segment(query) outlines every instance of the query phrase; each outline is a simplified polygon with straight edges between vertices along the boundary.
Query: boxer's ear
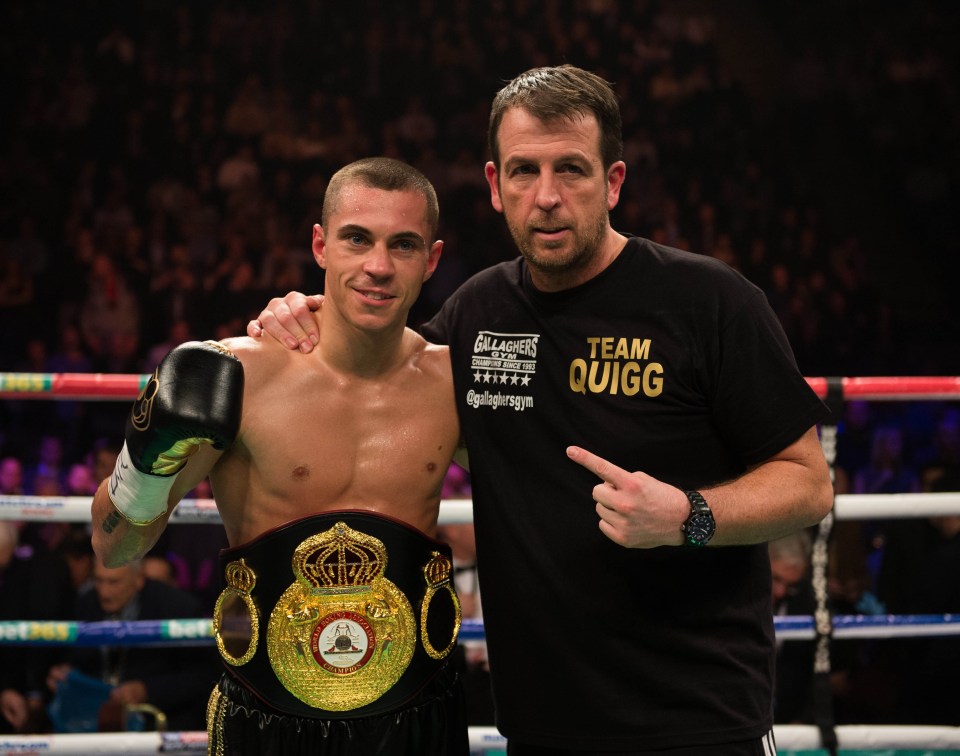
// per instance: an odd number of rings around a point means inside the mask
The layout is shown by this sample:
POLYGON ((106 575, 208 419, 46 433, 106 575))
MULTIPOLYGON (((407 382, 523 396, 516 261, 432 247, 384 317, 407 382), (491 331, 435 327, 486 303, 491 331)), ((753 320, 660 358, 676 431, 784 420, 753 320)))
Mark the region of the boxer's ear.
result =
POLYGON ((313 255, 320 268, 326 269, 325 248, 325 238, 323 228, 318 224, 314 224, 313 228, 312 245, 312 249, 313 255))
POLYGON ((423 279, 424 282, 432 276, 436 269, 442 253, 443 245, 443 240, 436 240, 431 246, 428 253, 427 263, 423 279))

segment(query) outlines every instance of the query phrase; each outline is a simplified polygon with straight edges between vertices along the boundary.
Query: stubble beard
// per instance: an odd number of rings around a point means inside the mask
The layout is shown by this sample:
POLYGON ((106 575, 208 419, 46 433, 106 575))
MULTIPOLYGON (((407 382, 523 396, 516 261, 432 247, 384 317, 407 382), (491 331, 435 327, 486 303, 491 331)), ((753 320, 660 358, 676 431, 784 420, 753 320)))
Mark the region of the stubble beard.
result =
POLYGON ((535 233, 531 226, 512 223, 508 220, 508 228, 521 255, 534 273, 563 285, 581 271, 587 269, 592 262, 597 259, 604 239, 608 223, 607 215, 599 214, 585 234, 573 229, 573 240, 555 243, 539 244, 534 240, 535 233))

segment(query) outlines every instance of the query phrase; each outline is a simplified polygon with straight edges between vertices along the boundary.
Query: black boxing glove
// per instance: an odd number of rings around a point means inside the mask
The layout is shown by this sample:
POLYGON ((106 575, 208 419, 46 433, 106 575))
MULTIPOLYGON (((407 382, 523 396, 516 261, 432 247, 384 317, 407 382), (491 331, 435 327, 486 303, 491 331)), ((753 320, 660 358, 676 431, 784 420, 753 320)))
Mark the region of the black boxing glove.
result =
POLYGON ((239 430, 243 392, 243 365, 229 350, 217 343, 191 341, 176 347, 165 356, 135 401, 126 425, 125 442, 110 480, 108 490, 110 498, 117 510, 133 524, 146 525, 165 514, 170 490, 189 457, 205 442, 222 451, 233 443, 239 430))

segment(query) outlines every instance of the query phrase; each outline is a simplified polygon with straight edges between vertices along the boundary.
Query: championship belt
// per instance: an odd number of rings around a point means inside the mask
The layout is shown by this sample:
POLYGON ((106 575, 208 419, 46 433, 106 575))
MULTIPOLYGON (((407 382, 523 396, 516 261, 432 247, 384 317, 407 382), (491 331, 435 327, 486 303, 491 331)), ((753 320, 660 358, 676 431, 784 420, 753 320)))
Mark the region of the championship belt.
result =
POLYGON ((230 673, 272 708, 298 716, 341 719, 379 715, 402 708, 439 672, 455 646, 461 622, 460 604, 453 585, 450 547, 397 520, 363 511, 344 510, 309 516, 274 529, 241 546, 222 550, 220 560, 226 585, 215 606, 213 625, 217 647, 230 673))

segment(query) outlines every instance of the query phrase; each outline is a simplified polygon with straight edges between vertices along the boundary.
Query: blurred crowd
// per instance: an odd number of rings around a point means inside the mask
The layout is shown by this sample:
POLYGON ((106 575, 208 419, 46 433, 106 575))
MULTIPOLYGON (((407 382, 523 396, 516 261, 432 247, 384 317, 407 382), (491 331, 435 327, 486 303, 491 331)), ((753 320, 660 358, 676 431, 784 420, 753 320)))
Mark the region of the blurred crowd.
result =
MULTIPOLYGON (((396 3, 167 1, 41 0, 0 5, 0 73, 9 115, 0 121, 0 371, 148 373, 168 349, 184 340, 235 336, 270 297, 289 290, 320 291, 322 282, 308 246, 328 176, 359 156, 390 155, 415 164, 435 183, 440 197, 445 255, 410 319, 424 321, 467 276, 514 253, 503 223, 492 212, 483 171, 488 103, 502 83, 529 67, 570 61, 612 80, 623 105, 627 176, 614 227, 726 261, 763 288, 785 327, 804 375, 960 375, 960 321, 952 310, 953 285, 960 273, 958 217, 952 210, 960 176, 958 71, 953 49, 960 11, 937 0, 784 4, 739 1, 727 4, 602 0, 418 0, 396 3)), ((127 409, 123 402, 0 401, 0 494, 88 495, 113 466, 127 409)), ((956 403, 886 404, 848 403, 840 428, 837 489, 863 493, 954 490, 960 455, 960 411, 956 403)), ((939 567, 960 575, 956 522, 869 523, 841 528, 833 593, 843 605, 870 612, 960 610, 956 586, 940 580, 922 601, 908 586, 932 577, 917 556, 936 553, 939 567)), ((172 582, 211 606, 217 590, 210 557, 223 534, 172 529, 157 551, 172 582)), ((77 560, 77 527, 24 525, 14 550, 77 560)), ((888 701, 874 702, 876 719, 904 712, 892 692, 888 701)), ((903 673, 884 655, 888 681, 903 673)), ((93 578, 80 572, 72 578, 77 592, 93 578)), ((957 641, 942 652, 956 661, 957 641)))

